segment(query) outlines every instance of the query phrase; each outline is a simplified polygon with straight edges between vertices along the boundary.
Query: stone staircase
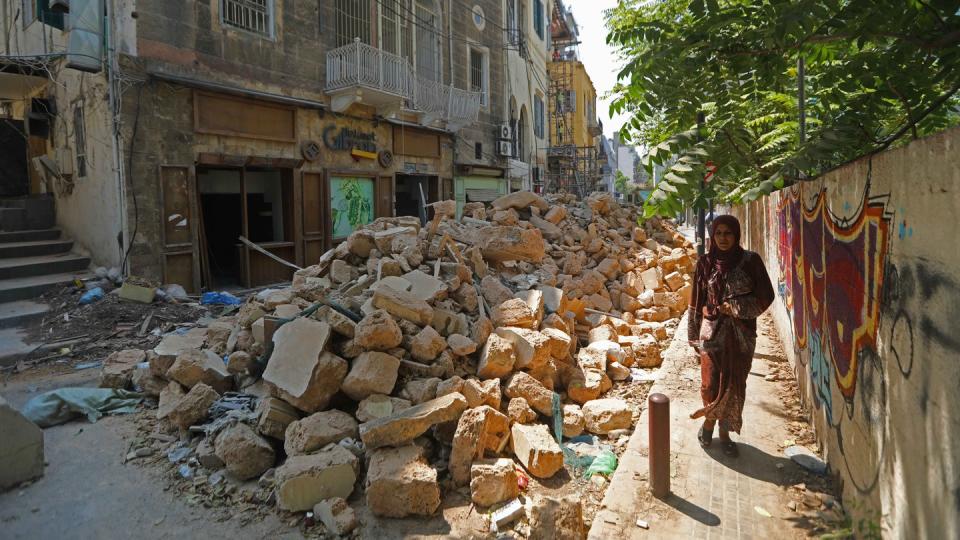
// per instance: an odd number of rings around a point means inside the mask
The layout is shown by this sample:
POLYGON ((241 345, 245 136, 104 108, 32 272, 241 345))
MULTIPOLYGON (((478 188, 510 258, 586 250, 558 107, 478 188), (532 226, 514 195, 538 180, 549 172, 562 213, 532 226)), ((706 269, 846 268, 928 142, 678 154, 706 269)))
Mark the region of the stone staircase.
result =
POLYGON ((23 347, 17 327, 24 327, 42 318, 49 307, 35 299, 45 291, 71 282, 77 277, 86 277, 90 259, 72 252, 74 241, 62 237, 62 232, 55 227, 55 213, 53 199, 45 196, 30 197, 0 200, 0 365, 8 364, 23 347))

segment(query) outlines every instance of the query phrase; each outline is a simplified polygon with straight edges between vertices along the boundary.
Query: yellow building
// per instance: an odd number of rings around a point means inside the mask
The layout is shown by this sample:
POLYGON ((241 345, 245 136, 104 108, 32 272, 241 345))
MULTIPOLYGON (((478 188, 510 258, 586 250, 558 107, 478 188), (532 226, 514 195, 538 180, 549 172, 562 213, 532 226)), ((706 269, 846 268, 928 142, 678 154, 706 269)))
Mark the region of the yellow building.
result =
POLYGON ((582 62, 578 60, 557 60, 548 63, 548 70, 552 85, 556 88, 555 97, 549 104, 550 145, 554 147, 570 146, 595 148, 598 143, 597 138, 600 134, 600 128, 596 116, 596 90, 582 62))

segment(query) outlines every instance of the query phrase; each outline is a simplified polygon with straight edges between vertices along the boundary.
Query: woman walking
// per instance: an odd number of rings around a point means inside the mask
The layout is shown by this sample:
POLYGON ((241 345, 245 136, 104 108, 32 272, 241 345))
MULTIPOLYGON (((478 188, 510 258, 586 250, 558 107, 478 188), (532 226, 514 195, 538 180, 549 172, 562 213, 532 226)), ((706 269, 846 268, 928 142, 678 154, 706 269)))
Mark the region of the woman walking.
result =
POLYGON ((719 437, 723 453, 734 458, 740 453, 728 435, 731 431, 740 433, 747 378, 756 345, 756 318, 768 308, 774 299, 774 292, 764 265, 759 255, 740 247, 741 230, 739 221, 729 214, 715 217, 710 230, 710 248, 708 254, 698 261, 688 320, 689 343, 698 351, 701 361, 701 396, 704 406, 690 416, 693 418, 704 417, 704 422, 697 436, 702 448, 711 447, 714 427, 719 421, 719 437))

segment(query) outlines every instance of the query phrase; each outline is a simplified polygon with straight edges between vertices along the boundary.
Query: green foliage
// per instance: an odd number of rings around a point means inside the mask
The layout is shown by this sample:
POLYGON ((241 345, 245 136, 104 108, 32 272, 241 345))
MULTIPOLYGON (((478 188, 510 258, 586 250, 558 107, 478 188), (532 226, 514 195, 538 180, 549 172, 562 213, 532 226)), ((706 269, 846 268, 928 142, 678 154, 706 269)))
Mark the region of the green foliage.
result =
POLYGON ((617 170, 614 181, 615 188, 617 192, 624 193, 628 193, 628 185, 629 179, 619 170, 617 170))
POLYGON ((607 14, 608 42, 617 48, 624 63, 609 112, 631 115, 621 135, 650 148, 644 165, 650 174, 655 164, 669 168, 647 202, 645 214, 675 215, 685 204, 703 206, 709 197, 728 202, 749 201, 781 187, 904 140, 903 135, 919 137, 960 123, 960 14, 953 0, 624 0, 607 14), (799 143, 798 59, 805 62, 806 142, 799 143), (718 168, 705 192, 699 186, 708 160, 718 168), (705 111, 705 128, 697 134, 696 111, 705 111))

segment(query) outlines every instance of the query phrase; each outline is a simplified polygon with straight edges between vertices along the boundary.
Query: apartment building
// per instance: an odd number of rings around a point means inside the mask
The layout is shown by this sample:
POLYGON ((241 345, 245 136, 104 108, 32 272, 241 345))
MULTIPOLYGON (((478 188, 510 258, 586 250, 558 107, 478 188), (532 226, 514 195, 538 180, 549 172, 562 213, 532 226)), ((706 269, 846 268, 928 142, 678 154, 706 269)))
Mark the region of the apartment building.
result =
POLYGON ((289 278, 293 270, 238 239, 304 267, 356 228, 379 217, 401 215, 429 217, 428 203, 443 199, 485 200, 524 186, 510 182, 516 152, 499 144, 511 120, 506 77, 506 9, 495 0, 341 0, 296 2, 292 0, 70 0, 57 15, 31 0, 4 0, 3 15, 15 27, 0 63, 0 74, 16 71, 16 93, 2 84, 4 109, 30 127, 32 110, 40 107, 50 124, 48 132, 29 133, 26 144, 26 193, 45 193, 56 201, 57 220, 100 265, 125 265, 128 272, 161 282, 182 284, 190 290, 271 283, 289 278), (106 43, 102 50, 90 49, 89 43, 106 43), (41 108, 55 102, 56 111, 41 108))

